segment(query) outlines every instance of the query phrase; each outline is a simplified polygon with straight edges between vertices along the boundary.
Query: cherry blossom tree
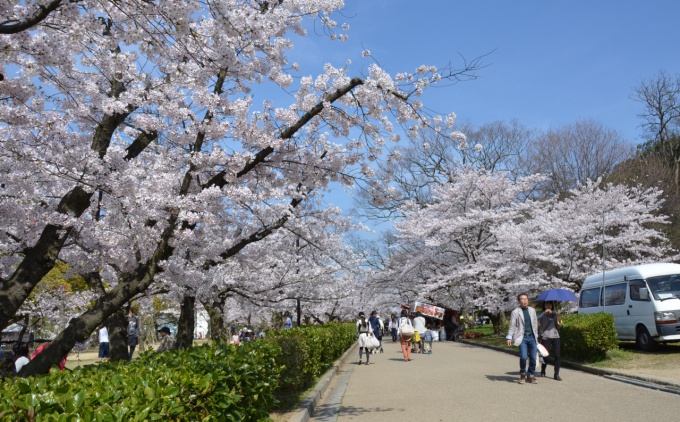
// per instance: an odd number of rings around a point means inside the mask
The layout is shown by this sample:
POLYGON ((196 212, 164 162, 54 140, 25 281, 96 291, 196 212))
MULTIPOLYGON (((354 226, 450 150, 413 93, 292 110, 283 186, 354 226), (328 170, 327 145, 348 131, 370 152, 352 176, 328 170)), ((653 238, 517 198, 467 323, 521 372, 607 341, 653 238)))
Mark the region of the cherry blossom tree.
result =
MULTIPOLYGON (((305 306, 305 314, 318 316, 323 315, 328 304, 346 297, 353 290, 350 285, 358 266, 357 259, 345 243, 343 237, 344 231, 350 227, 346 218, 336 215, 333 225, 329 225, 328 220, 308 220, 291 222, 283 229, 261 241, 250 245, 232 259, 203 274, 206 279, 203 283, 187 282, 187 290, 198 286, 196 297, 210 313, 213 338, 226 338, 226 311, 231 313, 230 318, 245 319, 247 314, 235 312, 234 304, 243 309, 252 309, 253 305, 261 309, 270 309, 272 314, 290 307, 292 300, 300 300, 305 306)), ((197 270, 195 277, 201 276, 197 270)))
POLYGON ((399 265, 393 267, 394 277, 409 288, 414 296, 439 295, 449 299, 448 305, 460 309, 481 305, 490 292, 484 288, 485 282, 493 277, 491 273, 493 269, 484 258, 495 248, 497 241, 494 228, 504 223, 521 218, 533 204, 528 198, 533 190, 544 178, 538 175, 525 177, 514 181, 503 172, 492 173, 484 170, 477 170, 466 167, 451 182, 436 190, 434 203, 424 207, 412 207, 406 211, 406 218, 395 225, 400 242, 399 265), (456 293, 451 296, 452 288, 456 293))
MULTIPOLYGON (((284 228, 305 235, 300 229, 313 220, 333 224, 338 212, 319 207, 317 200, 334 182, 350 186, 360 182, 369 190, 380 191, 383 181, 376 177, 369 164, 380 157, 399 124, 413 138, 430 121, 419 98, 430 85, 456 77, 457 71, 426 66, 393 77, 374 63, 368 66, 366 75, 351 77, 349 66, 326 64, 320 76, 305 75, 286 57, 293 44, 288 34, 305 35, 304 18, 317 18, 336 43, 345 39, 346 26, 339 27, 330 16, 344 4, 339 0, 301 0, 294 2, 253 2, 240 0, 151 2, 143 1, 119 2, 86 0, 63 3, 29 31, 1 35, 5 79, 0 86, 1 149, 0 242, 0 327, 12 322, 39 281, 60 260, 89 279, 96 297, 84 312, 74 317, 46 350, 22 370, 22 376, 43 372, 131 300, 144 295, 156 282, 176 288, 183 315, 189 316, 197 298, 201 299, 206 283, 212 285, 220 273, 244 284, 234 259, 284 228), (272 99, 256 105, 252 93, 256 89, 279 89, 292 93, 292 103, 282 107, 272 99)), ((322 230, 303 243, 321 244, 322 230)), ((258 256, 267 256, 272 250, 259 247, 258 256)), ((190 321, 179 329, 186 336, 191 325, 190 321)), ((252 287, 246 290, 255 296, 264 293, 252 287)), ((308 274, 313 283, 320 275, 308 274)))
POLYGON ((539 174, 514 181, 500 173, 491 174, 467 169, 454 182, 437 189, 434 204, 408 209, 405 219, 396 225, 399 241, 387 274, 401 285, 400 292, 421 298, 434 295, 451 306, 461 309, 478 308, 488 311, 497 329, 502 325, 504 312, 515 306, 514 297, 522 291, 536 296, 540 291, 552 287, 561 287, 578 291, 585 277, 603 269, 602 240, 603 234, 606 251, 604 266, 610 268, 674 258, 675 254, 658 227, 668 222, 666 217, 659 213, 662 192, 658 190, 589 181, 573 191, 565 199, 533 200, 531 192, 545 180, 539 174))
POLYGON ((600 181, 589 181, 572 192, 569 197, 561 201, 545 201, 532 210, 531 217, 521 222, 510 222, 497 229, 497 254, 512 258, 503 270, 516 279, 524 278, 533 273, 537 290, 553 287, 563 287, 578 292, 586 276, 602 270, 668 259, 674 260, 677 255, 659 228, 668 223, 668 217, 659 212, 663 203, 662 192, 656 188, 630 187, 622 185, 604 184, 600 181))

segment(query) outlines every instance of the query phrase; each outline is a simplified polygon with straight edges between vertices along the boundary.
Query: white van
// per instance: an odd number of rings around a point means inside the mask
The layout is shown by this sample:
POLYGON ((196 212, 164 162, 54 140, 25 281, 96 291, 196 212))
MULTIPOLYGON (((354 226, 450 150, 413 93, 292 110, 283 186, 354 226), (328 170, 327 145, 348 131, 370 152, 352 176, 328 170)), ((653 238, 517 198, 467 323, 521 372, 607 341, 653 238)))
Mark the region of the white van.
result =
POLYGON ((584 314, 603 312, 614 314, 617 334, 620 340, 635 340, 639 348, 649 351, 654 350, 658 342, 680 342, 680 265, 669 263, 658 263, 630 267, 598 273, 587 277, 581 289, 578 312, 584 314), (605 288, 604 307, 601 295, 603 284, 605 288))

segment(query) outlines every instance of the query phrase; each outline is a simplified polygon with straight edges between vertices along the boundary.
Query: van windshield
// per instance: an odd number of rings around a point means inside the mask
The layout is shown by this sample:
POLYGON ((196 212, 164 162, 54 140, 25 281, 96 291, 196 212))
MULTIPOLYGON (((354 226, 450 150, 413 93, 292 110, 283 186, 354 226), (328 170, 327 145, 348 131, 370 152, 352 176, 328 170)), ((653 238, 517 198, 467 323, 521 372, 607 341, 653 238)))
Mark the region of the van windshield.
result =
POLYGON ((669 299, 680 298, 680 275, 676 274, 668 275, 648 278, 647 282, 652 294, 656 300, 661 300, 661 301, 669 299))

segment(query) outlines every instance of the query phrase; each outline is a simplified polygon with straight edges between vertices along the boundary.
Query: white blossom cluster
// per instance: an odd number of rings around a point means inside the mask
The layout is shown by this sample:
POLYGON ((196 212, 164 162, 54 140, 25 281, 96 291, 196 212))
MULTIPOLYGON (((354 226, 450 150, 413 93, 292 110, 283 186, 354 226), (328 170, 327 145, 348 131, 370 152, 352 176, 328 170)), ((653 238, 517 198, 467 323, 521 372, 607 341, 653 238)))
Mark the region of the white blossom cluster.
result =
POLYGON ((573 191, 568 198, 543 200, 531 197, 533 189, 546 178, 538 175, 513 180, 503 173, 463 168, 450 183, 435 188, 435 202, 426 206, 404 205, 405 218, 396 225, 398 243, 393 246, 390 264, 380 278, 392 280, 393 291, 403 297, 410 291, 415 298, 435 297, 456 309, 471 310, 474 306, 495 313, 515 307, 514 296, 523 291, 535 297, 543 290, 560 286, 578 292, 585 277, 606 267, 611 268, 675 258, 677 252, 669 249, 667 239, 655 228, 668 222, 666 217, 658 213, 662 200, 660 191, 589 181, 573 191), (602 263, 603 234, 606 252, 602 263))
MULTIPOLYGON (((5 79, 0 85, 0 300, 7 300, 5 319, 37 309, 21 306, 41 277, 22 268, 61 260, 80 273, 99 272, 106 291, 128 292, 109 303, 100 290, 83 297, 82 307, 70 306, 74 318, 84 309, 97 315, 153 288, 173 292, 178 299, 187 292, 206 304, 220 303, 221 312, 235 297, 261 306, 304 294, 311 304, 333 307, 351 291, 358 265, 341 241, 341 234, 353 228, 335 209, 322 207, 318 200, 334 181, 351 186, 359 181, 379 192, 384 181, 377 179, 369 163, 380 158, 386 140, 398 141, 395 125, 404 125, 413 137, 427 118, 418 99, 425 89, 443 78, 429 65, 394 78, 374 63, 365 78, 352 77, 347 69, 326 65, 321 75, 306 74, 286 57, 294 46, 289 34, 305 35, 304 19, 318 18, 332 39, 344 39, 349 26, 339 24, 330 16, 344 5, 341 0, 310 0, 255 2, 236 0, 111 1, 85 0, 64 3, 31 29, 0 36, 0 61, 5 79), (294 93, 290 104, 255 103, 251 92, 264 84, 294 93), (304 258, 294 246, 298 238, 306 247, 304 258), (7 293, 17 285, 26 286, 18 296, 7 293)), ((9 0, 0 6, 0 21, 22 20, 36 11, 21 0, 9 0)), ((38 297, 50 308, 48 293, 38 297)), ((89 318, 88 329, 95 329, 96 318, 89 318)), ((439 119, 453 124, 453 116, 439 119)))

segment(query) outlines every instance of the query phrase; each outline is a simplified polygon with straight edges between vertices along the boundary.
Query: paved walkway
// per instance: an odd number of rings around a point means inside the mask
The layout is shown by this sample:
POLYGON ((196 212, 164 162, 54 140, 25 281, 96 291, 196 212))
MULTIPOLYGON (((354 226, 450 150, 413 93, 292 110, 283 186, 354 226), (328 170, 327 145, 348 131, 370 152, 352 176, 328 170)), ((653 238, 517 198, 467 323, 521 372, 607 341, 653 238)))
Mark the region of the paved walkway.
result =
POLYGON ((518 357, 497 351, 460 343, 446 342, 434 343, 433 355, 412 354, 412 362, 404 362, 398 345, 387 341, 384 345, 385 353, 372 355, 370 365, 357 365, 358 356, 354 355, 342 364, 316 408, 312 421, 369 421, 373 422, 390 421, 582 421, 613 422, 636 421, 674 421, 680 418, 680 396, 616 381, 600 376, 563 368, 561 372, 562 382, 552 380, 552 366, 548 366, 548 378, 538 378, 538 385, 518 384, 518 357))

